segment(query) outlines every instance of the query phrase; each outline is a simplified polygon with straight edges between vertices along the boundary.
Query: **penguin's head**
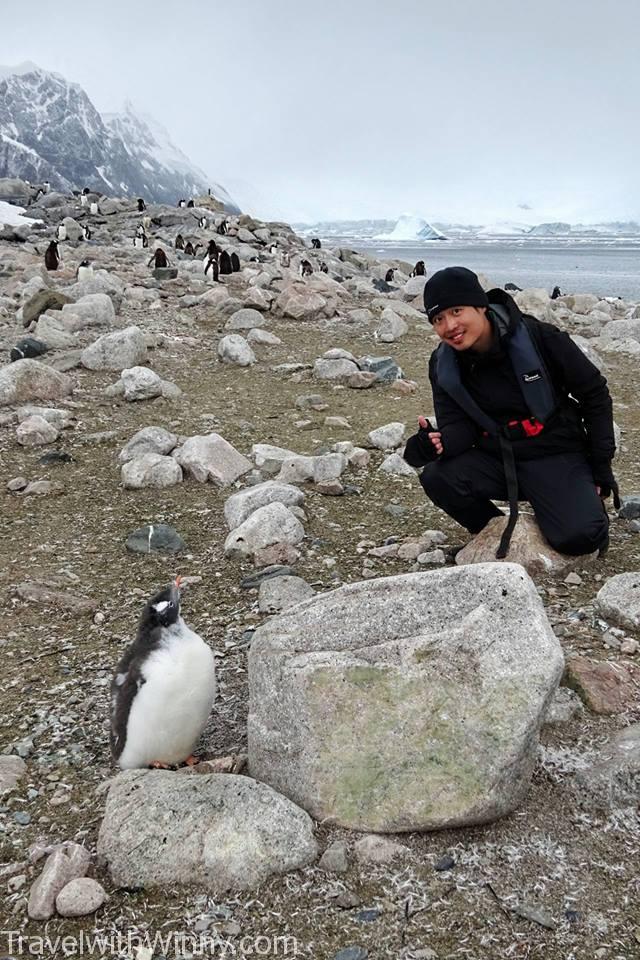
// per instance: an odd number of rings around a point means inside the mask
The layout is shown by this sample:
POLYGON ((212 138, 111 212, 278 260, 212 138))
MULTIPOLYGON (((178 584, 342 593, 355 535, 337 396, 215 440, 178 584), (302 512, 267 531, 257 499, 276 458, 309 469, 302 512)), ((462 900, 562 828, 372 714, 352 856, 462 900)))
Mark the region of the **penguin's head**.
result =
POLYGON ((150 599, 144 611, 143 618, 152 626, 169 627, 177 621, 180 615, 180 576, 175 581, 150 599))

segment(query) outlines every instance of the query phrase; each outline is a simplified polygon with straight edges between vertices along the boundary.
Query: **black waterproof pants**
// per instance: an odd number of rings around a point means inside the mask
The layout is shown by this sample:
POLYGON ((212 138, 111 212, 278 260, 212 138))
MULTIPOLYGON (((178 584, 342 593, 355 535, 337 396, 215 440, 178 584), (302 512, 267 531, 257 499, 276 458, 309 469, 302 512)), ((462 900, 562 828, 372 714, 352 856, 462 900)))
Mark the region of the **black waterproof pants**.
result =
MULTIPOLYGON (((560 552, 576 556, 590 553, 608 544, 608 516, 596 489, 591 468, 582 453, 567 453, 516 463, 519 499, 530 503, 541 531, 551 546, 560 552)), ((473 449, 449 460, 440 459, 427 465, 419 478, 427 496, 440 508, 472 533, 477 533, 494 517, 502 513, 491 501, 508 499, 502 460, 485 452, 473 449)))

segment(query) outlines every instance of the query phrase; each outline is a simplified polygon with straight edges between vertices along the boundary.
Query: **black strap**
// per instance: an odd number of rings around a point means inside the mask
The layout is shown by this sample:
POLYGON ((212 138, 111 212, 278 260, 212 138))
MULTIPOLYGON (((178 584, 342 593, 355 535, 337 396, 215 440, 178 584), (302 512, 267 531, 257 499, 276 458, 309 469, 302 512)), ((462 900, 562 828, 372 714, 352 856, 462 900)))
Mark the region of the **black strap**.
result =
POLYGON ((518 517, 518 484, 515 461, 513 450, 510 440, 501 431, 499 438, 507 489, 507 493, 509 505, 509 518, 500 540, 496 555, 496 559, 503 559, 507 556, 511 539, 518 517))

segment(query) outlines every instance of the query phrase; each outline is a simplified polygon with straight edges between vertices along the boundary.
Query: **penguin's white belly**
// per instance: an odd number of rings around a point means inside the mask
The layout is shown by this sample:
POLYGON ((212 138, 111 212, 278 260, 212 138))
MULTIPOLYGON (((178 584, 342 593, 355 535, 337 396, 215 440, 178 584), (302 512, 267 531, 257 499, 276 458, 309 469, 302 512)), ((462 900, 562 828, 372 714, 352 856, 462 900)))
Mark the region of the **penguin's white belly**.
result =
POLYGON ((175 625, 163 631, 163 645, 151 654, 143 666, 142 672, 145 682, 134 697, 128 719, 125 745, 119 760, 122 769, 144 767, 156 761, 172 764, 183 762, 192 752, 209 716, 216 692, 214 656, 209 647, 180 619, 175 625))

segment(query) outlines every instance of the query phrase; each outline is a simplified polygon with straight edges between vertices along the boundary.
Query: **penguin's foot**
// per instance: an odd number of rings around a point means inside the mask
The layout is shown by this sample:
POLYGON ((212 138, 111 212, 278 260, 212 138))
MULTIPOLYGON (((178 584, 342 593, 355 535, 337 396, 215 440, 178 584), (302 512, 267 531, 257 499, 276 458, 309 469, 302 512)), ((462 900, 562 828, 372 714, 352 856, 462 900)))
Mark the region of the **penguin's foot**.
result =
POLYGON ((170 769, 172 765, 159 761, 155 761, 148 765, 151 769, 170 769))
POLYGON ((190 766, 194 766, 200 762, 200 758, 192 754, 184 760, 185 765, 190 766))

